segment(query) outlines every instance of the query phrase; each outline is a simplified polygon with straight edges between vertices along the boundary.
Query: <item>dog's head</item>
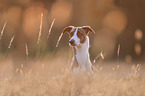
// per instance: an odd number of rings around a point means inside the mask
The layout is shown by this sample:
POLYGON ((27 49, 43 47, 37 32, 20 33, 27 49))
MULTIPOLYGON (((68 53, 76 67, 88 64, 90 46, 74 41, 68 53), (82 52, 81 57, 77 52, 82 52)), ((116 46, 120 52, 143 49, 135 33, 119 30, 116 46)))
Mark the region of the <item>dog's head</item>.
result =
POLYGON ((69 27, 65 27, 63 31, 63 33, 67 32, 69 35, 70 39, 69 44, 72 46, 81 46, 81 44, 83 44, 86 40, 86 36, 88 36, 89 32, 91 32, 95 33, 95 31, 89 26, 77 27, 71 26, 67 26, 69 27))

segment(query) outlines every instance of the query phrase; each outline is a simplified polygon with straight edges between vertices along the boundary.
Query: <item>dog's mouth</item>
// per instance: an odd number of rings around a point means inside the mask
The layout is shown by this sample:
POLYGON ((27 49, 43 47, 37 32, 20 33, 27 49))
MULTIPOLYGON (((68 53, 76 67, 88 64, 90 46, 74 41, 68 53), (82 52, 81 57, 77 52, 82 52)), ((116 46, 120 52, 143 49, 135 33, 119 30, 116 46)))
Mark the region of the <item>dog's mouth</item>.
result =
POLYGON ((69 41, 69 45, 72 47, 78 46, 76 47, 80 46, 80 44, 76 44, 74 39, 73 39, 69 41))
POLYGON ((75 40, 73 39, 69 41, 69 45, 72 46, 76 46, 75 40))

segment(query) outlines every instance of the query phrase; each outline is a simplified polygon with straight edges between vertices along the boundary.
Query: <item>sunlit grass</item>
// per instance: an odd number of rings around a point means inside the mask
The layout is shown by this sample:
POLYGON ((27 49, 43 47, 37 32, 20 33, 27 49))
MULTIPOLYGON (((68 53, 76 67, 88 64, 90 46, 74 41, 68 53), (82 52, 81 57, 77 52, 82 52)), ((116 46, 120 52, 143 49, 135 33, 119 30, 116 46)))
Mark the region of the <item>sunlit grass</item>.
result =
MULTIPOLYGON (((37 64, 34 62, 29 65, 29 69, 27 68, 26 68, 25 64, 21 64, 18 68, 12 70, 6 74, 5 75, 6 71, 10 71, 9 69, 9 65, 4 67, 5 72, 1 72, 0 81, 0 96, 60 96, 60 95, 63 90, 65 96, 69 96, 71 88, 71 76, 68 76, 68 66, 64 59, 61 58, 63 57, 58 57, 52 60, 53 61, 44 62, 37 64)), ((144 72, 144 69, 140 64, 136 65, 130 65, 120 64, 119 68, 118 69, 117 64, 113 63, 109 64, 103 63, 105 64, 93 65, 93 72, 94 70, 92 85, 92 91, 91 89, 92 96, 144 96, 145 94, 145 77, 143 76, 144 72)), ((88 96, 87 94, 88 90, 86 85, 84 87, 80 96, 88 96)))

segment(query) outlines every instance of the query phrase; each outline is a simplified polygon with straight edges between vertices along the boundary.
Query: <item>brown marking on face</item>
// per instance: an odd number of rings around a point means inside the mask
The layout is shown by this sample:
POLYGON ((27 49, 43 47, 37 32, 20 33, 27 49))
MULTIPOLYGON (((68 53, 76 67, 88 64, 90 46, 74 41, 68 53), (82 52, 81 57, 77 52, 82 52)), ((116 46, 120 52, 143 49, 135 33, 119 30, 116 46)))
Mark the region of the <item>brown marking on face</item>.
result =
POLYGON ((80 40, 80 43, 84 43, 86 39, 86 37, 87 35, 85 30, 81 28, 79 28, 77 32, 77 35, 80 40))

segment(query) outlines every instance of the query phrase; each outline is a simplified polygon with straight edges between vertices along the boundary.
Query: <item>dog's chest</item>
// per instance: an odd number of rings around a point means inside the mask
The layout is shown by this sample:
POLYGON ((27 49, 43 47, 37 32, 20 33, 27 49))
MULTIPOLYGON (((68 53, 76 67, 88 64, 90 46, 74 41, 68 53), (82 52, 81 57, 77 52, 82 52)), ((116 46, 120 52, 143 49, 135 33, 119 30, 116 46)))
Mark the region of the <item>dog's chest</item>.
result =
POLYGON ((87 52, 79 51, 76 53, 76 57, 78 64, 79 67, 85 67, 85 65, 87 61, 87 52))
POLYGON ((74 66, 73 73, 74 74, 84 74, 82 73, 86 72, 86 68, 87 58, 87 53, 82 52, 80 51, 81 52, 76 52, 75 58, 76 57, 77 66, 75 68, 74 66))

